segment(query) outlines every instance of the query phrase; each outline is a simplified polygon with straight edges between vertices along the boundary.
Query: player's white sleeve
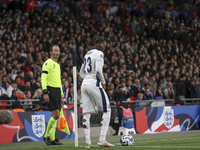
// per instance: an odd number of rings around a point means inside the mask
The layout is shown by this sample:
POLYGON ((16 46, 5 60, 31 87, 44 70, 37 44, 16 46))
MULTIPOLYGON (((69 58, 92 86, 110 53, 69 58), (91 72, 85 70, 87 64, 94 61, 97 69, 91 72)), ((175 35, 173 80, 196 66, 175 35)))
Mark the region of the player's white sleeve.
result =
POLYGON ((85 76, 84 69, 84 64, 82 64, 80 71, 80 75, 84 80, 85 76))
MULTIPOLYGON (((106 83, 103 75, 103 67, 104 63, 103 58, 98 58, 96 61, 96 67, 97 75, 102 83, 105 84, 106 83)), ((101 55, 100 57, 102 57, 101 55)))

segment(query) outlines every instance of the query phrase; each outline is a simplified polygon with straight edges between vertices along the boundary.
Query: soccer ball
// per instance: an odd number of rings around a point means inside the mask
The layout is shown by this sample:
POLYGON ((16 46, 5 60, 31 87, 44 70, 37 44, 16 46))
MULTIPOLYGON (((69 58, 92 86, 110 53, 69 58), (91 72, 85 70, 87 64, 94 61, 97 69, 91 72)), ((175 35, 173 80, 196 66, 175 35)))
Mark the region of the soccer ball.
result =
POLYGON ((134 140, 134 138, 129 134, 125 134, 127 135, 123 135, 120 140, 121 145, 124 146, 131 146, 133 144, 134 140))

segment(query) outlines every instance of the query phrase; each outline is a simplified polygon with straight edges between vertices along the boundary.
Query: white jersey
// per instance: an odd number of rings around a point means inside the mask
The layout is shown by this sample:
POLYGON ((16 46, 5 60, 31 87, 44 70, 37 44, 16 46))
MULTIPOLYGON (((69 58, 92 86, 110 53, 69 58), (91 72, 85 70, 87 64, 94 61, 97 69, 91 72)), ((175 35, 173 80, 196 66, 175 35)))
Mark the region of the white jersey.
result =
POLYGON ((104 84, 106 83, 103 74, 104 56, 103 52, 94 48, 87 52, 84 58, 84 62, 81 67, 80 74, 83 79, 84 79, 82 84, 90 84, 94 85, 95 84, 99 84, 99 81, 104 84))
POLYGON ((82 101, 83 107, 82 112, 83 114, 92 113, 97 113, 98 110, 102 110, 105 112, 107 112, 111 110, 109 101, 108 97, 100 82, 104 84, 106 83, 104 78, 102 68, 103 70, 104 60, 104 53, 96 49, 90 49, 92 50, 88 51, 84 58, 84 63, 81 67, 80 74, 83 79, 84 79, 81 86, 82 101))

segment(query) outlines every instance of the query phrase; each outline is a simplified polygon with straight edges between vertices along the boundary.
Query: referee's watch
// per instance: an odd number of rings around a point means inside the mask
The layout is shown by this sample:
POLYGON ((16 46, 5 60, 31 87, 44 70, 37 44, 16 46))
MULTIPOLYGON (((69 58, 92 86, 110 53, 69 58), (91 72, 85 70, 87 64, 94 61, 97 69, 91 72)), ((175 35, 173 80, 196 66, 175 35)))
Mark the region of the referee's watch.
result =
POLYGON ((48 94, 48 90, 46 89, 44 90, 43 91, 44 95, 47 94, 48 94))

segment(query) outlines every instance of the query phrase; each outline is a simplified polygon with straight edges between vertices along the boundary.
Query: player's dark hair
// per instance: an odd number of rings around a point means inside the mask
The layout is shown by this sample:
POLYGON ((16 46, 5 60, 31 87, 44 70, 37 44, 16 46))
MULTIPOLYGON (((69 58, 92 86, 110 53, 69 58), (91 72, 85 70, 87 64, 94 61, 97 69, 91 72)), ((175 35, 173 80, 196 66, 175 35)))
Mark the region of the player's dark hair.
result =
POLYGON ((89 41, 88 46, 94 46, 95 41, 100 37, 96 35, 97 36, 94 36, 90 42, 89 41))
POLYGON ((88 46, 90 46, 90 47, 95 45, 95 43, 100 43, 104 41, 105 41, 102 37, 95 35, 89 43, 88 46))
POLYGON ((49 53, 51 51, 53 51, 53 47, 56 46, 60 47, 59 46, 58 44, 52 44, 49 49, 49 53))

